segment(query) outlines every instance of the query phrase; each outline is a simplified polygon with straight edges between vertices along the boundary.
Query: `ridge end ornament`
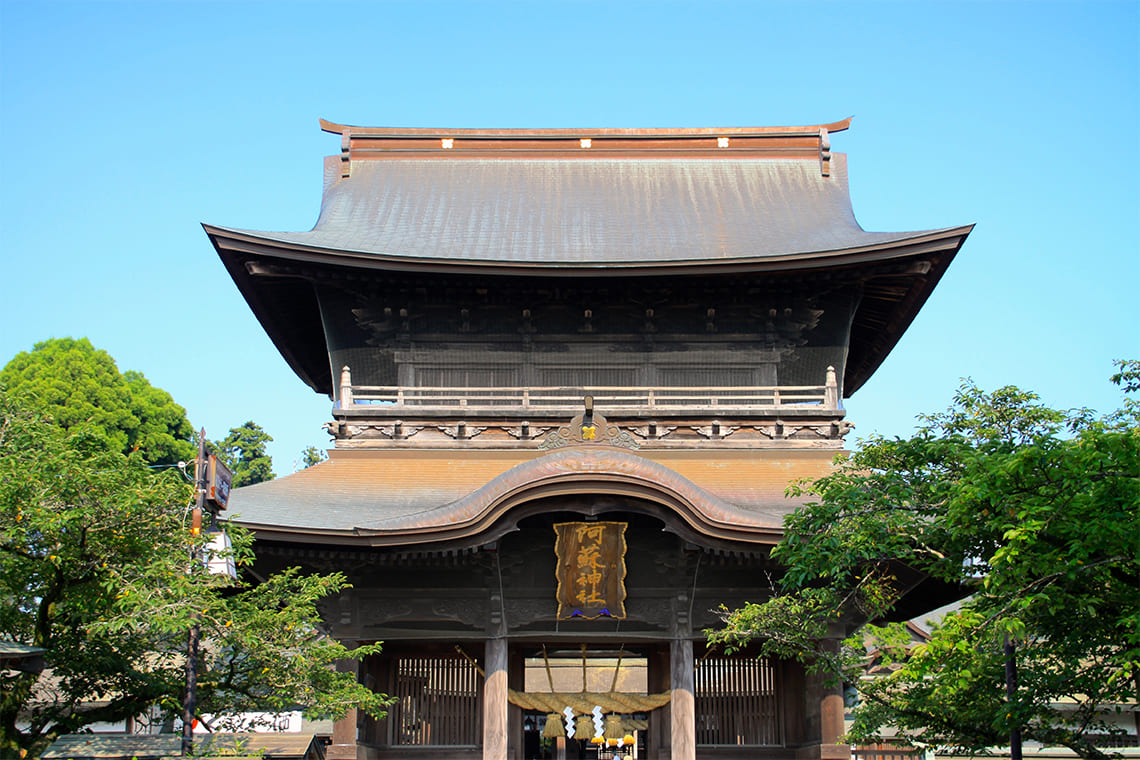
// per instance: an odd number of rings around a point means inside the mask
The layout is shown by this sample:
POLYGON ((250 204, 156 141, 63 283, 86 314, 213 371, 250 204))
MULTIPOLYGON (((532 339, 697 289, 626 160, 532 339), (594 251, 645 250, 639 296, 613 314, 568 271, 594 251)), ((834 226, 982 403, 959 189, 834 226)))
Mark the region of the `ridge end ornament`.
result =
POLYGON ((631 433, 609 423, 603 415, 594 410, 594 398, 588 395, 583 398, 584 410, 572 418, 567 425, 561 426, 548 434, 539 445, 537 449, 546 451, 568 446, 587 444, 601 444, 634 450, 640 449, 641 445, 631 433))

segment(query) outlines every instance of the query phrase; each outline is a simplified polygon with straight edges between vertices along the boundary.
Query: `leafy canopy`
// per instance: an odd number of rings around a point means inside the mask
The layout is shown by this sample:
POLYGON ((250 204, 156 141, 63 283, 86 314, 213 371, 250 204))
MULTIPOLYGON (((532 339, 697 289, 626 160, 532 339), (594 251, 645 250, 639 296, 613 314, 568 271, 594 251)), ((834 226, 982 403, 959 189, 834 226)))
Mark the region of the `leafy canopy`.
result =
MULTIPOLYGON (((46 648, 47 669, 41 674, 6 672, 0 675, 0 756, 37 755, 56 737, 98 721, 119 721, 140 715, 154 705, 167 716, 180 715, 187 630, 196 619, 202 630, 198 709, 200 713, 303 708, 310 717, 337 717, 353 706, 379 717, 387 700, 357 683, 353 673, 335 671, 329 664, 373 653, 375 645, 351 651, 323 635, 317 603, 345 586, 342 575, 304 576, 289 570, 256 584, 208 575, 190 561, 191 538, 186 521, 191 489, 177 469, 153 470, 139 454, 108 448, 102 431, 82 424, 63 429, 0 387, 0 638, 46 648)), ((251 560, 251 535, 236 525, 226 525, 239 566, 251 560)))
POLYGON ((253 421, 248 421, 239 427, 232 428, 223 440, 208 443, 208 448, 215 453, 232 472, 234 487, 251 485, 275 479, 271 459, 267 453, 266 446, 274 439, 253 421))
POLYGON ((0 383, 14 393, 27 398, 64 430, 83 428, 87 434, 101 441, 106 449, 126 454, 137 450, 149 464, 172 464, 193 459, 195 451, 191 441, 193 432, 184 409, 175 403, 168 393, 151 385, 140 372, 131 371, 121 374, 114 360, 107 352, 94 348, 87 339, 59 338, 36 343, 32 351, 19 353, 0 371, 0 383))
POLYGON ((322 450, 314 446, 309 446, 301 453, 301 468, 306 469, 323 461, 327 458, 327 454, 322 450))
MULTIPOLYGON (((734 647, 755 639, 768 654, 797 658, 811 668, 857 684, 860 692, 851 739, 870 742, 888 725, 902 730, 918 741, 973 750, 1007 744, 1011 728, 1019 727, 1025 739, 1066 746, 1088 758, 1102 755, 1087 736, 1111 730, 1099 720, 1103 710, 1135 700, 1140 664, 1140 406, 1126 397, 1122 409, 1102 417, 1085 410, 1064 412, 1043 406, 1036 395, 1010 386, 988 393, 966 382, 947 412, 922 418, 923 426, 910 438, 866 440, 832 475, 792 490, 816 499, 786 519, 784 538, 772 553, 788 568, 771 600, 724 613, 725 628, 709 632, 710 640, 734 647), (830 631, 889 616, 899 603, 906 575, 915 572, 961 587, 968 599, 959 610, 947 615, 926 645, 900 649, 898 632, 871 626, 855 635, 838 654, 820 644, 830 631), (1005 697, 1005 641, 1015 642, 1018 685, 1012 701, 1005 697), (878 658, 896 658, 889 675, 863 679, 868 646, 878 658)), ((1127 391, 1137 391, 1140 363, 1123 361, 1114 380, 1127 391)))

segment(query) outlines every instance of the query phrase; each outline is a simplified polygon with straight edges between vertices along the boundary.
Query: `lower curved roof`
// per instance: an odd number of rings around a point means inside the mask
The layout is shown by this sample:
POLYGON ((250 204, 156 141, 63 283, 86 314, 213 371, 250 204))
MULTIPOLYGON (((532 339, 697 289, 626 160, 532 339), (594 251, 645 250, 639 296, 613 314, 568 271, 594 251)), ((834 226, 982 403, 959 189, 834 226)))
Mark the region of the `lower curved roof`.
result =
POLYGON ((446 542, 476 545, 490 540, 486 532, 508 512, 556 496, 620 496, 654 503, 689 532, 712 539, 768 544, 778 541, 784 517, 802 503, 783 495, 790 481, 822 475, 830 470, 834 450, 692 452, 654 452, 653 459, 621 449, 597 445, 566 448, 540 456, 521 451, 481 451, 477 458, 464 451, 333 451, 329 460, 287 477, 233 490, 228 507, 235 520, 267 539, 349 545, 400 547, 446 542))

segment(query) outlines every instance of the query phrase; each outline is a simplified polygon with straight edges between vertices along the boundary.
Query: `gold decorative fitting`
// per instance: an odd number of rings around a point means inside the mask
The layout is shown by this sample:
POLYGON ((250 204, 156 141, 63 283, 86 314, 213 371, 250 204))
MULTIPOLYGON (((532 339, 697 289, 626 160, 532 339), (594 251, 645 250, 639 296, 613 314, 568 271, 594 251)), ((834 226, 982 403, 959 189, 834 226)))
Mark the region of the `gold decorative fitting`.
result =
POLYGON ((600 444, 636 450, 642 448, 631 433, 607 422, 604 416, 594 410, 592 396, 584 399, 584 411, 571 419, 567 425, 562 426, 548 434, 539 446, 539 450, 549 450, 569 446, 585 444, 589 445, 600 444))
POLYGON ((588 149, 592 147, 592 138, 580 138, 580 147, 584 149, 588 149))
POLYGON ((730 143, 730 138, 726 137, 717 137, 717 148, 728 148, 730 143))
POLYGON ((441 138, 441 145, 442 149, 452 149, 454 142, 454 138, 441 138))

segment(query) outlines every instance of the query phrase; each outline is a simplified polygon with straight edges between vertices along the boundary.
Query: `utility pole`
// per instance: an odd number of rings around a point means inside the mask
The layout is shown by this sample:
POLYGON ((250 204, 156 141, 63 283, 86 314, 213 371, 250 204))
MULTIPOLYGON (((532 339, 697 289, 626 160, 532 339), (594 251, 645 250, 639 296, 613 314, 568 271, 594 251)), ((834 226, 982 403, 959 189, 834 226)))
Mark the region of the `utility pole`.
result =
MULTIPOLYGON (((230 547, 229 539, 218 529, 217 520, 219 511, 226 509, 232 482, 232 473, 217 457, 206 453, 206 434, 204 428, 200 430, 195 473, 195 502, 191 512, 191 544, 189 573, 203 572, 237 578, 232 556, 228 555, 230 547), (204 556, 200 539, 204 516, 208 513, 212 538, 204 556)), ((193 749, 193 726, 197 705, 197 676, 200 648, 201 629, 198 610, 192 610, 192 621, 188 636, 181 750, 182 756, 189 756, 193 749)))
MULTIPOLYGON (((186 687, 183 704, 183 719, 181 749, 182 756, 190 756, 193 746, 193 725, 196 708, 197 674, 200 640, 200 623, 195 610, 188 637, 186 668, 186 687)), ((200 556, 198 542, 203 514, 206 504, 206 482, 207 478, 205 432, 203 427, 199 435, 199 444, 195 472, 195 505, 192 511, 191 531, 193 540, 190 557, 190 573, 195 572, 200 556)))

